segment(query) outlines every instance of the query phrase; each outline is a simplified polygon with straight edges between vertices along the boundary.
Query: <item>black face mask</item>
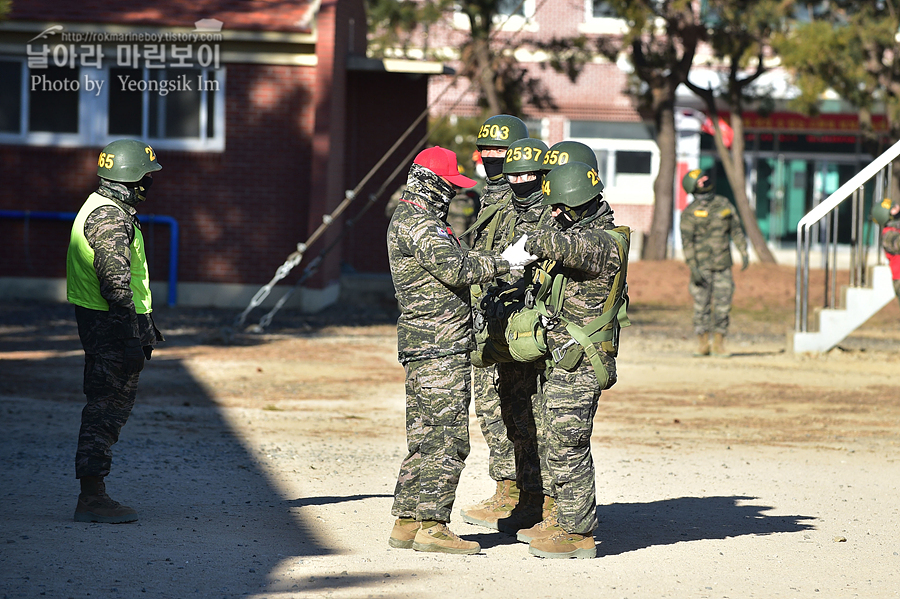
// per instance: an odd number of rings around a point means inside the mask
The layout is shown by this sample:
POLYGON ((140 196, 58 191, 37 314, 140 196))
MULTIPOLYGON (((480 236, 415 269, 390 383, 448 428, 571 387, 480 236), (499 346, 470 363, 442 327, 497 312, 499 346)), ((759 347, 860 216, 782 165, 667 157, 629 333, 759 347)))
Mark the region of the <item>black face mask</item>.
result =
POLYGON ((513 192, 517 198, 528 198, 537 191, 541 189, 541 179, 539 176, 536 180, 520 183, 510 183, 510 187, 512 188, 513 192))
POLYGON ((135 184, 135 194, 137 198, 141 201, 145 201, 148 189, 152 186, 153 179, 148 175, 144 175, 144 177, 135 184))
POLYGON ((484 166, 487 178, 493 180, 502 175, 503 166, 505 159, 504 157, 483 157, 482 162, 484 166))
POLYGON ((572 209, 562 205, 562 211, 554 217, 556 221, 563 230, 566 230, 572 226, 577 221, 577 217, 572 209))
POLYGON ((600 205, 598 197, 583 205, 576 208, 569 207, 564 205, 560 206, 561 212, 554 218, 564 231, 576 223, 584 219, 595 215, 598 211, 600 205))

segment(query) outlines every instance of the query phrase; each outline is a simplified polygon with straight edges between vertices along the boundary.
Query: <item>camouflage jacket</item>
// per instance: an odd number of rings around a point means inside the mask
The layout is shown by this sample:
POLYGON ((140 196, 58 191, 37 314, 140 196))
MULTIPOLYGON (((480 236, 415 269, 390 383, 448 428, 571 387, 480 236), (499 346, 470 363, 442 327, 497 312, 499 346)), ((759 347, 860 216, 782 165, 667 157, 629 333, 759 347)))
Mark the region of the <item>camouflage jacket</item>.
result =
POLYGON ((493 212, 493 216, 481 224, 473 233, 474 238, 472 248, 479 250, 493 250, 502 251, 509 243, 509 237, 512 233, 510 224, 516 214, 512 204, 512 189, 503 177, 499 182, 487 181, 481 200, 481 206, 477 220, 482 218, 487 211, 493 212))
POLYGON ((131 252, 130 247, 135 235, 135 229, 140 227, 135 206, 139 203, 133 190, 119 183, 102 180, 97 193, 115 201, 116 206, 107 205, 97 208, 85 220, 84 235, 94 252, 94 268, 98 277, 100 294, 109 303, 109 313, 90 310, 80 311, 82 320, 91 320, 93 324, 87 323, 84 328, 88 330, 107 331, 106 335, 114 339, 140 338, 143 345, 153 345, 165 339, 154 325, 151 314, 137 315, 132 298, 131 281, 131 252))
MULTIPOLYGON (((614 278, 622 266, 619 258, 617 245, 612 236, 604 231, 615 228, 612 209, 603 201, 598 217, 584 224, 579 221, 564 231, 553 218, 547 219, 528 241, 525 246, 526 250, 542 259, 556 260, 569 281, 565 291, 561 315, 576 326, 583 327, 600 315, 612 288, 614 278)), ((548 343, 550 350, 561 346, 569 341, 570 337, 562 325, 548 332, 548 343)), ((604 352, 600 352, 601 358, 610 373, 611 381, 615 381, 615 359, 604 352)))
POLYGON ((474 347, 469 299, 469 285, 486 282, 509 271, 509 264, 494 253, 465 250, 451 232, 445 219, 450 198, 453 192, 445 182, 436 178, 426 169, 412 165, 408 186, 388 226, 387 240, 390 269, 401 313, 398 322, 398 358, 401 363, 467 352, 474 347))
POLYGON ((695 193, 695 200, 685 208, 681 216, 680 229, 685 260, 690 265, 692 263, 701 269, 715 271, 729 269, 732 265, 730 242, 733 241, 741 255, 747 255, 747 242, 735 207, 724 196, 709 194, 699 196, 695 193))

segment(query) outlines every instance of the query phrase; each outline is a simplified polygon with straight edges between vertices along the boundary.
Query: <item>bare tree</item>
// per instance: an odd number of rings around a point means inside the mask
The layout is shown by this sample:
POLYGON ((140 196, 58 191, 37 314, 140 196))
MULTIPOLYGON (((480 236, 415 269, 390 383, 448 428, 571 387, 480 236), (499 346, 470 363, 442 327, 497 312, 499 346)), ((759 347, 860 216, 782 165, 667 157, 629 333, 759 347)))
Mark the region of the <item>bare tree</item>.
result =
POLYGON ((628 25, 628 30, 622 37, 601 39, 598 43, 600 52, 614 62, 623 54, 629 58, 635 72, 628 92, 638 100, 640 111, 655 123, 656 140, 660 153, 660 166, 654 185, 654 208, 649 237, 644 243, 643 259, 662 260, 666 258, 669 235, 673 225, 674 181, 677 157, 676 150, 675 107, 676 90, 680 84, 685 83, 693 62, 697 46, 705 32, 691 0, 609 0, 608 4, 628 25))

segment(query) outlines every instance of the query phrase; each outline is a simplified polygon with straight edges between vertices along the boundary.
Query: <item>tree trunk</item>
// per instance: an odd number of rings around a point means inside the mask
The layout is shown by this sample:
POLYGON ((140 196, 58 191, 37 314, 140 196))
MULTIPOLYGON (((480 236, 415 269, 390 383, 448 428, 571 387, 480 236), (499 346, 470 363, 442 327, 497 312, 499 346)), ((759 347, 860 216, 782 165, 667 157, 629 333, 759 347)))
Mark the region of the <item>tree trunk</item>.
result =
POLYGON ((746 235, 758 258, 762 263, 777 264, 776 259, 768 247, 746 193, 746 175, 744 166, 744 154, 745 142, 742 116, 737 109, 731 112, 730 120, 734 135, 731 150, 727 149, 724 144, 717 116, 713 115, 715 134, 715 141, 718 153, 722 161, 725 172, 734 194, 736 206, 740 215, 746 235))
POLYGON ((643 258, 647 260, 665 260, 667 256, 668 240, 673 222, 673 212, 674 194, 673 185, 676 163, 676 133, 673 107, 671 103, 665 103, 657 110, 657 142, 660 153, 660 163, 658 175, 654 182, 654 191, 655 197, 653 214, 649 236, 644 243, 643 258))

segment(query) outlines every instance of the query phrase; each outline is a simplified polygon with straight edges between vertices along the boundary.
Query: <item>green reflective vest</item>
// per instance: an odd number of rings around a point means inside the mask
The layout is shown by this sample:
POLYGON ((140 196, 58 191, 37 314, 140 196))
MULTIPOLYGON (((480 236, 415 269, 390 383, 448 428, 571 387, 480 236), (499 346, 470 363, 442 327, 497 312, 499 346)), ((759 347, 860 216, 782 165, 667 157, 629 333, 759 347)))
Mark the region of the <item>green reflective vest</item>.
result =
MULTIPOLYGON (((71 233, 67 256, 67 299, 70 303, 90 309, 104 311, 109 311, 108 302, 101 296, 99 281, 93 265, 94 253, 84 234, 84 227, 87 217, 100 206, 107 205, 116 206, 115 202, 94 192, 88 198, 76 216, 71 233)), ((152 312, 152 300, 149 285, 149 273, 147 265, 143 238, 140 229, 135 227, 134 238, 130 245, 131 255, 130 269, 131 273, 130 287, 132 291, 136 313, 143 314, 152 312)))

